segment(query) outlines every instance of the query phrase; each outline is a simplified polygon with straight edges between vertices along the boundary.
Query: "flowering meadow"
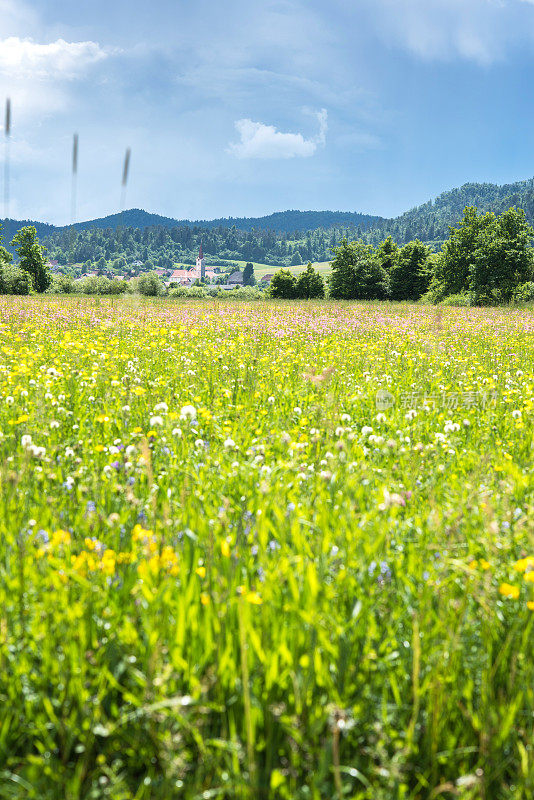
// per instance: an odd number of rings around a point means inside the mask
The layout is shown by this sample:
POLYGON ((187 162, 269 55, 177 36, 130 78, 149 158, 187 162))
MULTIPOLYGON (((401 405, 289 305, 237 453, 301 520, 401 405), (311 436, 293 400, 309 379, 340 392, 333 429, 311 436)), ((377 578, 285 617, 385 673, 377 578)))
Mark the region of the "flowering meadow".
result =
POLYGON ((534 796, 534 485, 533 481, 534 317, 530 310, 435 308, 400 304, 180 302, 168 299, 0 298, 0 796, 4 800, 307 800, 508 799, 534 796))

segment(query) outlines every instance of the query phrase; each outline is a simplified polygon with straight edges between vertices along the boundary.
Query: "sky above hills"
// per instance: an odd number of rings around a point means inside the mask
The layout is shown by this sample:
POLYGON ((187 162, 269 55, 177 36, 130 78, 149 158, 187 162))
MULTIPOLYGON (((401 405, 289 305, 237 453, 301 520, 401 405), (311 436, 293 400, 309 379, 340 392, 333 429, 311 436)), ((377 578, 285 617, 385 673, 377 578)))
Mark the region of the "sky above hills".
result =
POLYGON ((466 181, 510 182, 533 175, 534 0, 227 0, 223 3, 212 0, 92 0, 88 4, 61 0, 0 0, 0 104, 10 95, 13 106, 10 216, 64 224, 70 222, 70 162, 73 131, 80 134, 78 219, 100 217, 120 210, 122 162, 127 145, 133 149, 126 204, 177 218, 257 216, 283 209, 340 209, 392 216, 466 181))

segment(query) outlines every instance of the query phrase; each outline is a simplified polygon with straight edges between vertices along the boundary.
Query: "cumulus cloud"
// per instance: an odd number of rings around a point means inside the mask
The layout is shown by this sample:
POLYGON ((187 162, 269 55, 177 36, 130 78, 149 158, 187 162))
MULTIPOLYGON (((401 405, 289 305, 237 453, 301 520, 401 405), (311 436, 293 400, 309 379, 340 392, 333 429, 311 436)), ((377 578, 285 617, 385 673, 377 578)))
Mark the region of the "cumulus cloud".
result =
POLYGON ((260 159, 285 159, 297 157, 310 157, 315 153, 318 147, 325 144, 327 128, 327 109, 323 109, 316 114, 319 124, 319 131, 316 136, 307 139, 300 133, 286 133, 278 131, 276 127, 247 119, 241 119, 235 122, 236 130, 240 137, 240 141, 229 145, 229 151, 238 158, 247 159, 253 158, 260 159))
POLYGON ((0 41, 0 72, 4 74, 12 74, 19 78, 31 78, 36 79, 60 77, 65 79, 69 79, 77 76, 88 66, 106 58, 107 54, 98 43, 90 41, 80 42, 68 42, 62 39, 46 44, 40 44, 30 39, 23 39, 13 36, 0 41))

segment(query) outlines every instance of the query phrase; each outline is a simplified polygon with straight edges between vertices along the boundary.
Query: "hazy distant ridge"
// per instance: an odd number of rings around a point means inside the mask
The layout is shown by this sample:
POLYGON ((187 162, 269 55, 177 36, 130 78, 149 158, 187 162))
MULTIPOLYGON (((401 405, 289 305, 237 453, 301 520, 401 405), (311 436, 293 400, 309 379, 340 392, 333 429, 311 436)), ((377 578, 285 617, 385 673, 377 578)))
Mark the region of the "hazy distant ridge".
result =
MULTIPOLYGON (((387 218, 355 212, 333 211, 306 211, 288 210, 261 217, 222 218, 210 220, 188 220, 172 218, 150 213, 141 209, 131 209, 101 218, 77 223, 75 227, 80 230, 93 228, 112 229, 123 226, 142 229, 153 226, 202 228, 235 227, 242 231, 262 230, 283 233, 340 227, 391 234, 400 242, 416 238, 426 241, 436 241, 446 237, 449 225, 457 223, 465 206, 476 205, 480 210, 500 213, 511 205, 525 208, 528 220, 534 223, 534 178, 523 181, 502 185, 486 183, 469 183, 441 194, 437 198, 412 209, 395 218, 387 218)), ((34 224, 40 237, 59 230, 64 230, 70 226, 60 227, 29 220, 19 221, 9 220, 4 229, 5 240, 9 240, 17 229, 26 224, 34 224)))

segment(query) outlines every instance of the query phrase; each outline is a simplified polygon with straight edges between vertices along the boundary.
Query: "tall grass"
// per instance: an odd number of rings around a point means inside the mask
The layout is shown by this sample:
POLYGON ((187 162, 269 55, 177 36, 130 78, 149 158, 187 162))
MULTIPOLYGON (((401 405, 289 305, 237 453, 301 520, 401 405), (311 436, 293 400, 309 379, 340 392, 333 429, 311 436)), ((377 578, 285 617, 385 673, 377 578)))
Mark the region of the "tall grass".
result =
POLYGON ((0 797, 33 800, 281 799, 526 798, 534 792, 533 545, 532 420, 534 372, 533 319, 529 311, 441 310, 389 304, 186 304, 123 299, 0 299, 0 797))

